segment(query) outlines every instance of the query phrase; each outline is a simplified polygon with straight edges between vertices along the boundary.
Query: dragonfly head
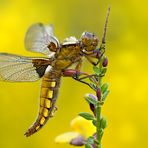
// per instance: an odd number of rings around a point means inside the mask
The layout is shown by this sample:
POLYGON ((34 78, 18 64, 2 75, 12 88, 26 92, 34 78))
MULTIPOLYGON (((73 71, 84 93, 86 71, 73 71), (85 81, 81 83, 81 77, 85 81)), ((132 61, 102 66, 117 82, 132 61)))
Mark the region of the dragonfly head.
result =
POLYGON ((84 53, 88 54, 92 54, 94 50, 95 50, 98 45, 99 41, 98 37, 92 33, 87 32, 83 32, 81 38, 81 42, 83 49, 82 49, 84 53))

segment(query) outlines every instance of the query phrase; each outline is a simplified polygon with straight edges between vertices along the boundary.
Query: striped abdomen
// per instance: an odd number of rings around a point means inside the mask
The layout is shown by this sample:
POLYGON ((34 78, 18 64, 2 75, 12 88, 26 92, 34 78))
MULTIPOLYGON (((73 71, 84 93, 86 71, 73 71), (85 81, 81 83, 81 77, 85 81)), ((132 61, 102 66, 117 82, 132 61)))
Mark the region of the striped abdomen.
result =
POLYGON ((45 75, 42 80, 41 91, 40 100, 40 104, 39 113, 37 118, 34 124, 29 128, 25 134, 27 137, 38 131, 47 121, 49 118, 53 116, 53 114, 57 108, 55 106, 56 101, 58 93, 58 91, 60 83, 60 76, 56 76, 52 73, 48 75, 45 75))

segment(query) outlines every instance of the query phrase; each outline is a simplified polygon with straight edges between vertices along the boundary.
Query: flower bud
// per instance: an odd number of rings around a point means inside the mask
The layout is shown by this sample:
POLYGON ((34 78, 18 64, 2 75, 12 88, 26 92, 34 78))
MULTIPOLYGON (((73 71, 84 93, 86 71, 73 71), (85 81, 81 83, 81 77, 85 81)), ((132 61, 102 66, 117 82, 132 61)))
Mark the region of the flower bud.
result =
MULTIPOLYGON (((92 100, 97 101, 97 97, 92 94, 87 94, 84 96, 87 101, 87 97, 88 98, 91 98, 92 100)), ((94 115, 95 115, 95 108, 94 104, 91 104, 93 103, 86 101, 89 103, 90 108, 94 115)))
POLYGON ((95 116, 95 108, 93 104, 90 104, 90 108, 91 110, 94 114, 95 116))
POLYGON ((91 98, 92 100, 97 101, 97 97, 95 95, 91 94, 85 94, 84 98, 85 98, 88 103, 90 103, 87 99, 87 98, 91 98))
POLYGON ((95 95, 91 94, 89 94, 89 97, 93 98, 92 99, 97 101, 97 99, 95 95))
POLYGON ((103 60, 102 66, 105 67, 107 67, 108 63, 108 60, 106 56, 103 60))
POLYGON ((83 146, 85 143, 85 141, 83 137, 82 136, 78 136, 80 137, 77 137, 71 140, 70 143, 71 145, 78 146, 83 146))
POLYGON ((101 91, 99 87, 96 91, 96 94, 99 101, 100 101, 101 97, 101 91))

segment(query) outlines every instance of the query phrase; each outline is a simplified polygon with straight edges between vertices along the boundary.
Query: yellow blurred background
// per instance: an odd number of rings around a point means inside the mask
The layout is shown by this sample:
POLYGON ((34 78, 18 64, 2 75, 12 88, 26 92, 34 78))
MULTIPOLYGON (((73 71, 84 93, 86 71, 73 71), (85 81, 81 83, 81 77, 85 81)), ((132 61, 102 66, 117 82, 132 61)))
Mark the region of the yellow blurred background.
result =
MULTIPOLYGON (((109 59, 109 65, 105 81, 109 82, 111 91, 103 108, 103 114, 108 120, 109 125, 105 132, 103 139, 103 148, 144 148, 148 147, 147 139, 148 129, 148 96, 147 98, 148 89, 147 85, 148 81, 148 66, 147 68, 148 60, 148 0, 126 0, 122 1, 112 0, 43 0, 0 0, 0 52, 6 52, 28 56, 40 56, 42 55, 26 52, 24 46, 24 39, 25 33, 29 26, 37 22, 41 22, 47 24, 52 23, 54 26, 56 35, 62 42, 64 38, 72 35, 80 38, 82 32, 88 30, 86 31, 94 32, 101 38, 108 5, 111 5, 111 13, 109 19, 107 34, 107 51, 106 53, 109 59)), ((31 83, 12 83, 0 82, 0 148, 10 148, 66 148, 73 147, 67 144, 60 145, 54 143, 54 138, 59 134, 71 130, 69 124, 72 119, 80 112, 85 111, 89 111, 89 107, 83 98, 84 94, 93 92, 89 88, 69 78, 63 78, 57 105, 58 105, 58 110, 55 114, 54 118, 50 119, 44 128, 29 138, 24 137, 23 134, 27 129, 35 120, 37 114, 39 101, 40 81, 31 83)), ((92 67, 86 60, 83 65, 83 71, 91 72, 92 67)))

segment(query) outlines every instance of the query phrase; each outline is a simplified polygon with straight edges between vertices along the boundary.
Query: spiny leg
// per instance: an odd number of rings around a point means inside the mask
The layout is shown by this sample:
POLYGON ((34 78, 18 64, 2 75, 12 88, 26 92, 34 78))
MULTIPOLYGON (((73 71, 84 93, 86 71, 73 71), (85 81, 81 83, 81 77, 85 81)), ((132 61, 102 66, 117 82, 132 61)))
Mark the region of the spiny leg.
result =
POLYGON ((109 5, 107 13, 106 18, 104 29, 104 31, 102 39, 102 44, 106 45, 105 44, 106 40, 105 41, 106 37, 106 34, 108 22, 109 15, 110 13, 110 7, 109 5))
POLYGON ((80 59, 77 64, 75 68, 75 70, 80 71, 82 66, 82 61, 83 63, 82 59, 80 59))
POLYGON ((68 69, 64 70, 62 74, 63 74, 64 77, 71 77, 77 81, 78 81, 89 86, 89 87, 93 89, 91 85, 90 84, 90 83, 85 82, 87 81, 83 81, 88 78, 91 80, 91 78, 93 78, 97 75, 90 75, 86 73, 78 71, 74 69, 68 69))
POLYGON ((105 51, 106 36, 108 22, 110 11, 110 7, 108 7, 106 18, 105 22, 103 35, 102 40, 100 47, 100 48, 97 49, 93 52, 97 54, 95 55, 98 56, 98 61, 96 63, 92 62, 92 60, 87 58, 92 64, 96 66, 97 65, 98 65, 100 61, 102 56, 104 55, 105 51))
POLYGON ((69 69, 63 70, 62 76, 63 75, 65 77, 71 77, 77 81, 81 82, 82 83, 87 85, 92 88, 92 86, 88 83, 85 81, 84 80, 88 78, 91 79, 91 78, 97 76, 95 75, 90 75, 84 72, 82 72, 80 71, 82 66, 82 60, 81 58, 78 62, 77 60, 77 64, 75 68, 76 69, 69 69))
POLYGON ((85 56, 88 61, 93 65, 95 66, 99 64, 98 63, 99 59, 97 62, 94 62, 90 56, 85 56))
POLYGON ((106 35, 108 22, 110 11, 110 7, 109 5, 107 12, 106 18, 105 22, 103 35, 102 40, 102 42, 100 46, 101 58, 105 52, 105 47, 106 39, 106 35))

